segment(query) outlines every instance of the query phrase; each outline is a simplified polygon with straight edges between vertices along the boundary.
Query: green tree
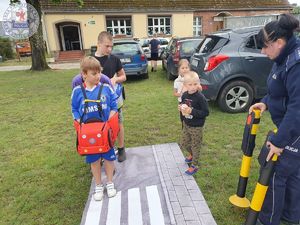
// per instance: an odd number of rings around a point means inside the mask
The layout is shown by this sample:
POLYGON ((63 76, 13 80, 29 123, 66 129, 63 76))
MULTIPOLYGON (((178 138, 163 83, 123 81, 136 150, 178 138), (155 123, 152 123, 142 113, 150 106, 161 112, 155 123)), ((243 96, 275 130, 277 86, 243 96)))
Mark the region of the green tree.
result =
MULTIPOLYGON (((49 67, 46 60, 46 53, 45 46, 42 29, 42 24, 41 19, 36 34, 35 32, 29 39, 31 45, 32 53, 32 61, 31 70, 38 71, 49 69, 49 67)), ((41 9, 40 0, 26 0, 26 3, 30 4, 35 8, 38 13, 39 17, 41 18, 42 12, 41 14, 41 9)), ((83 4, 83 0, 75 0, 80 8, 83 4)), ((58 3, 65 1, 69 1, 67 0, 52 0, 52 2, 57 3, 58 3)), ((11 3, 20 3, 20 0, 10 0, 11 3)))
POLYGON ((292 13, 295 14, 300 14, 300 6, 297 6, 293 8, 292 13))

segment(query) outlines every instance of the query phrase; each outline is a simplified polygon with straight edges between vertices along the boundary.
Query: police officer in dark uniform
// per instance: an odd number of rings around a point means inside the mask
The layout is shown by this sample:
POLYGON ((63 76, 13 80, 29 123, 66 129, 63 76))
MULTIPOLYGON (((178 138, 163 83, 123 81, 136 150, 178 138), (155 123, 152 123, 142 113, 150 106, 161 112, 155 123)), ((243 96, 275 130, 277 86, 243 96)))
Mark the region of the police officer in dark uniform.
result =
POLYGON ((257 224, 269 225, 290 224, 288 225, 300 224, 300 40, 294 36, 294 32, 299 26, 299 22, 296 18, 289 14, 282 14, 278 20, 269 23, 259 32, 258 37, 262 45, 262 52, 275 62, 267 81, 268 93, 260 102, 255 104, 250 107, 249 112, 256 108, 262 111, 269 110, 273 122, 276 126, 278 130, 267 142, 267 146, 270 150, 266 160, 270 160, 273 154, 279 155, 275 168, 275 172, 271 178, 268 190, 259 216, 259 220, 257 224))

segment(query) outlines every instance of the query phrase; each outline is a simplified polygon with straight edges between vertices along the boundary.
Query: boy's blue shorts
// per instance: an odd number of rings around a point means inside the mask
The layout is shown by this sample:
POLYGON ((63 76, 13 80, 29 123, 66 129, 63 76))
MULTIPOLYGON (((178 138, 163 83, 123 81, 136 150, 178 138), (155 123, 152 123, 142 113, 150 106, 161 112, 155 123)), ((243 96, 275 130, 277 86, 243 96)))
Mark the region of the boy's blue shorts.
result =
POLYGON ((99 154, 96 154, 86 155, 86 163, 91 163, 95 162, 101 158, 106 159, 104 160, 112 161, 116 160, 116 157, 114 148, 111 148, 108 152, 99 154))

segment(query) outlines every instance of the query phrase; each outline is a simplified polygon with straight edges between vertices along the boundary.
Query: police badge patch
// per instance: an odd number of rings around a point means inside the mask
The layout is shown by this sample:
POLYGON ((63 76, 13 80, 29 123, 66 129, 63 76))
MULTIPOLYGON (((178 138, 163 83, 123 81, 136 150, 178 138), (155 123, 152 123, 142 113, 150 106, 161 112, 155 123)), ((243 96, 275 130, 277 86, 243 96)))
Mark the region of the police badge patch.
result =
POLYGON ((39 26, 39 23, 40 19, 38 13, 35 8, 31 5, 27 3, 21 3, 19 4, 11 4, 5 12, 4 11, 3 17, 2 26, 5 31, 8 35, 14 39, 26 39, 32 36, 37 30, 39 26))

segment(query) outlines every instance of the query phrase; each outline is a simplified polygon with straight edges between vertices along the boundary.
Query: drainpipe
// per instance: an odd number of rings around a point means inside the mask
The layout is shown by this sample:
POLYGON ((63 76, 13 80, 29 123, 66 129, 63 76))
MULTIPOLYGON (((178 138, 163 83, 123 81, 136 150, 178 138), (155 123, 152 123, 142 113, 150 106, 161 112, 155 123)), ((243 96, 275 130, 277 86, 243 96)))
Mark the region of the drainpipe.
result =
MULTIPOLYGON (((48 40, 48 36, 47 32, 46 25, 44 18, 44 12, 42 12, 41 17, 42 17, 41 20, 42 24, 43 38, 45 42, 46 40, 47 53, 49 54, 50 52, 48 40)), ((52 54, 51 55, 52 57, 52 54)))

